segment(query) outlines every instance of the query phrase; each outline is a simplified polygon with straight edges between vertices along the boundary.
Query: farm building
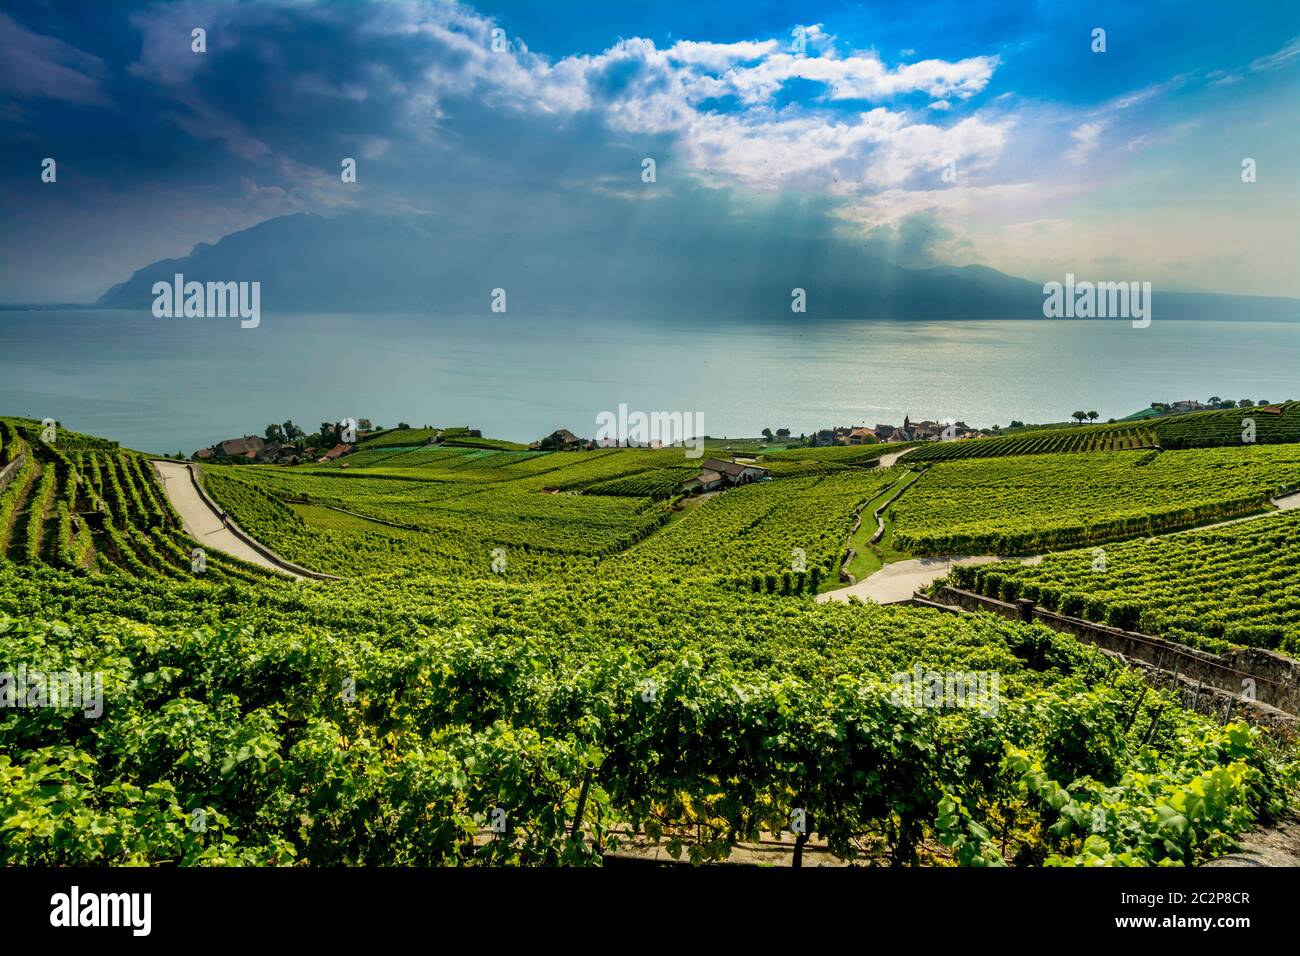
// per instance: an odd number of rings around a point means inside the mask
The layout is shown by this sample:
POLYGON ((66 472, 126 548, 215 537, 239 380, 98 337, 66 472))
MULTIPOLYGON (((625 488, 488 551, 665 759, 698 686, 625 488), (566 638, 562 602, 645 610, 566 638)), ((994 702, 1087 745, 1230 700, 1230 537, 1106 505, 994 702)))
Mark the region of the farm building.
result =
POLYGON ((687 479, 679 484, 678 490, 687 494, 717 490, 723 486, 724 482, 723 476, 716 471, 706 469, 699 474, 687 479))
POLYGON ((725 484, 732 485, 744 484, 761 478, 770 476, 770 470, 760 466, 733 461, 713 458, 703 460, 702 467, 706 472, 710 471, 718 473, 722 478, 725 484))

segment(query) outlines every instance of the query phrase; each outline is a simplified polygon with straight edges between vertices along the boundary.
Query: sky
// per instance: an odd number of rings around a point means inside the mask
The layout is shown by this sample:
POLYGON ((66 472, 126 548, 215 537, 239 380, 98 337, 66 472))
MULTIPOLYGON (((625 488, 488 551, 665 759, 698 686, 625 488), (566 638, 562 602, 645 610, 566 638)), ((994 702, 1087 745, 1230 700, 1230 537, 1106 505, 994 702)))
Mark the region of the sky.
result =
POLYGON ((359 210, 409 218, 450 235, 488 237, 503 249, 560 230, 596 263, 612 248, 652 248, 685 233, 709 239, 700 270, 728 270, 728 236, 780 237, 783 243, 847 239, 906 267, 979 264, 1037 281, 1083 278, 1150 281, 1161 289, 1300 297, 1300 3, 816 2, 655 3, 563 2, 250 2, 107 3, 18 1, 0 7, 0 303, 89 302, 142 266, 271 218, 305 211, 334 217, 359 210), (342 182, 342 159, 356 160, 356 183, 342 182), (41 181, 45 158, 56 160, 56 181, 41 181), (193 50, 195 28, 206 30, 204 52, 193 50))

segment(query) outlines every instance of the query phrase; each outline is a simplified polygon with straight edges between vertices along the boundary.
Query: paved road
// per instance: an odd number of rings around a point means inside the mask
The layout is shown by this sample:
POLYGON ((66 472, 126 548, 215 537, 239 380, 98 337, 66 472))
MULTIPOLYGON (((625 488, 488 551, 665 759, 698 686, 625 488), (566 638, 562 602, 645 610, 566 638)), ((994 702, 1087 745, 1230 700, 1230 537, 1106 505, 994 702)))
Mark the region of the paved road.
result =
POLYGON ((200 496, 193 486, 186 465, 179 463, 154 460, 154 465, 162 476, 168 499, 181 518, 185 531, 204 548, 221 552, 249 563, 273 570, 299 580, 304 578, 274 563, 233 534, 200 496))
POLYGON ((920 446, 914 446, 911 448, 904 449, 900 451, 888 453, 880 456, 878 468, 887 468, 892 466, 901 458, 911 452, 914 448, 920 446))
POLYGON ((846 601, 853 597, 883 604, 904 601, 911 598, 914 592, 947 575, 954 564, 983 564, 998 561, 996 556, 927 557, 890 563, 854 585, 816 595, 817 602, 846 601))

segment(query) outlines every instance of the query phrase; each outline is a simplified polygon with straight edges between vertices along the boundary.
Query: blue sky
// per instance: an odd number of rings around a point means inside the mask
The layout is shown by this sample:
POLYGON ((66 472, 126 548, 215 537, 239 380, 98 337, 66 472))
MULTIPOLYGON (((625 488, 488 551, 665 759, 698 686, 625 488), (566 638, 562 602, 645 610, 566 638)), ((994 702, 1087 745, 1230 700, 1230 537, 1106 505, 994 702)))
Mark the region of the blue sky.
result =
POLYGON ((298 3, 8 3, 0 17, 0 301, 90 300, 140 266, 280 214, 372 210, 501 239, 504 256, 515 238, 555 231, 589 237, 593 260, 607 253, 613 234, 625 245, 668 241, 683 230, 717 237, 715 257, 700 268, 726 270, 728 234, 850 239, 904 265, 983 264, 1042 282, 1064 276, 1148 280, 1165 289, 1300 296, 1300 3, 773 3, 444 2, 298 3), (358 183, 340 183, 340 158, 357 158, 358 183), (207 53, 193 53, 189 34, 196 25, 207 29, 207 53), (58 160, 58 183, 40 183, 40 162, 58 160), (657 161, 656 183, 641 181, 645 157, 657 161), (1106 30, 1106 52, 1092 53, 1092 30, 1106 30), (1240 180, 1245 157, 1256 162, 1257 182, 1240 180), (504 49, 493 50, 493 29, 504 30, 504 49))

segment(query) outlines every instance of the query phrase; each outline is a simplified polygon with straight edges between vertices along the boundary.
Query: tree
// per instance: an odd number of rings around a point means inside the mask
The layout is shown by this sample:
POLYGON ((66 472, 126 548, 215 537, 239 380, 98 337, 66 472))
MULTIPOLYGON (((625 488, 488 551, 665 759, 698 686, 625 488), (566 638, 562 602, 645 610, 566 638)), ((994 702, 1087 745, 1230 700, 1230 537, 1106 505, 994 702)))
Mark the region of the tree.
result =
POLYGON ((264 434, 265 439, 269 442, 282 443, 286 440, 284 432, 281 425, 273 423, 266 427, 264 434))
POLYGON ((1212 406, 1217 406, 1221 404, 1223 400, 1221 397, 1216 395, 1209 398, 1208 404, 1212 406))
POLYGON ((1238 403, 1239 407, 1244 408, 1252 407, 1253 403, 1249 398, 1244 398, 1240 399, 1238 403))
POLYGON ((1099 418, 1099 414, 1096 410, 1091 410, 1087 412, 1087 418, 1091 421, 1095 422, 1096 419, 1099 418))
POLYGON ((403 430, 408 430, 412 427, 407 423, 403 422, 399 422, 396 429, 403 430))
POLYGON ((1081 424, 1087 417, 1087 412, 1081 410, 1077 410, 1072 413, 1071 417, 1081 424))
POLYGON ((1259 399, 1256 403, 1257 406, 1265 406, 1271 404, 1265 399, 1259 399))
POLYGON ((335 424, 330 422, 322 422, 320 426, 320 438, 322 446, 331 446, 337 443, 337 428, 335 424))
POLYGON ((790 429, 782 427, 776 430, 776 437, 782 439, 786 439, 790 437, 791 433, 790 429))
POLYGON ((286 420, 281 426, 286 441, 293 442, 306 437, 305 431, 293 423, 292 420, 286 420))
POLYGON ((1011 420, 1009 427, 1012 428, 1024 428, 1024 424, 1023 421, 1017 420, 1011 420))
POLYGON ((769 428, 765 428, 762 430, 762 434, 765 439, 769 441, 772 441, 774 437, 773 431, 769 428))

